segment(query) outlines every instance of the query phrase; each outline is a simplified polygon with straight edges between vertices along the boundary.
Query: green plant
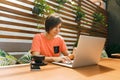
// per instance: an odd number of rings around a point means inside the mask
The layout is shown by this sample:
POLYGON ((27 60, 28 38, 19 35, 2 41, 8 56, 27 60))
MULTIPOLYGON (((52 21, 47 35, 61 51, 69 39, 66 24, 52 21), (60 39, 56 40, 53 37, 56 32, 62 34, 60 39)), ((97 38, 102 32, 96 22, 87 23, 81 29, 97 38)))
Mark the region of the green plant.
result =
POLYGON ((57 10, 58 10, 63 7, 63 5, 69 0, 56 0, 56 2, 60 5, 57 6, 57 10))
POLYGON ((97 13, 99 12, 93 14, 93 20, 94 22, 99 23, 105 26, 107 26, 107 24, 105 22, 105 16, 101 13, 97 13))
POLYGON ((35 0, 34 2, 34 6, 32 10, 32 13, 35 15, 37 15, 37 28, 41 28, 44 27, 39 25, 39 24, 42 19, 39 17, 43 17, 44 19, 46 13, 47 14, 51 14, 55 12, 51 9, 51 8, 47 3, 45 0, 35 0))
POLYGON ((31 53, 29 51, 28 53, 24 55, 20 58, 19 57, 18 62, 22 64, 26 63, 30 63, 31 61, 31 53))
POLYGON ((50 14, 54 12, 50 7, 45 0, 35 0, 34 3, 34 8, 32 9, 32 13, 36 15, 44 17, 44 15, 45 13, 50 14))
POLYGON ((4 51, 5 50, 0 49, 0 66, 12 65, 17 63, 17 59, 13 56, 4 51))
POLYGON ((68 0, 56 0, 56 2, 62 5, 66 3, 68 0))
POLYGON ((101 13, 93 13, 93 21, 98 23, 98 22, 105 25, 105 16, 101 13))
POLYGON ((83 18, 85 17, 85 13, 82 11, 80 7, 76 6, 74 8, 76 11, 75 15, 76 13, 75 21, 78 22, 83 18))

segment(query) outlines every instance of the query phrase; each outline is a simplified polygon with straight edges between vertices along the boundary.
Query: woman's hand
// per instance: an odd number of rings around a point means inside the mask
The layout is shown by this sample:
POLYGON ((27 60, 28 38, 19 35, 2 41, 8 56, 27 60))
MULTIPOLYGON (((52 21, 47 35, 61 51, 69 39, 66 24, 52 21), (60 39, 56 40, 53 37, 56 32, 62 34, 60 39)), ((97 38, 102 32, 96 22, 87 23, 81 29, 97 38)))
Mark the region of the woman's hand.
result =
POLYGON ((53 60, 56 62, 69 63, 71 63, 71 61, 69 57, 68 56, 64 56, 62 57, 53 57, 53 60))
POLYGON ((72 60, 75 58, 76 50, 77 49, 76 46, 73 50, 72 54, 69 54, 69 58, 72 60))
POLYGON ((62 58, 62 62, 65 63, 72 63, 70 58, 68 57, 70 56, 63 56, 62 58))

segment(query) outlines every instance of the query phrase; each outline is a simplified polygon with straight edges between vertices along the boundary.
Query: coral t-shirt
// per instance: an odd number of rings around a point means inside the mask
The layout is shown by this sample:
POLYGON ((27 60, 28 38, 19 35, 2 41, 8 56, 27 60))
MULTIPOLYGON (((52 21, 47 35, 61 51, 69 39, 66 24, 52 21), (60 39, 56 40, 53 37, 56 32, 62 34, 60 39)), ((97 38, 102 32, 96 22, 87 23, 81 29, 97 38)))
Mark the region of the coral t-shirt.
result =
POLYGON ((31 51, 40 52, 40 55, 44 55, 50 57, 51 56, 56 57, 60 56, 60 53, 67 50, 67 48, 63 38, 59 35, 55 36, 55 38, 49 40, 49 38, 48 40, 44 33, 38 33, 40 34, 36 34, 33 39, 32 44, 31 51))

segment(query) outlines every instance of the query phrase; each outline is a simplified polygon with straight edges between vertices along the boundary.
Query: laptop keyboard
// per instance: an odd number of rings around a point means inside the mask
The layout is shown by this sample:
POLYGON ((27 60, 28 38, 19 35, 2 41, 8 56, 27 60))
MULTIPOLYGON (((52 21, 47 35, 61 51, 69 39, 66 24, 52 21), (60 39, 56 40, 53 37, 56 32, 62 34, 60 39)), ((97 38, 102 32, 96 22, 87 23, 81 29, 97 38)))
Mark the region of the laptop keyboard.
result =
POLYGON ((70 64, 70 65, 74 62, 72 61, 65 61, 64 65, 65 64, 70 64))

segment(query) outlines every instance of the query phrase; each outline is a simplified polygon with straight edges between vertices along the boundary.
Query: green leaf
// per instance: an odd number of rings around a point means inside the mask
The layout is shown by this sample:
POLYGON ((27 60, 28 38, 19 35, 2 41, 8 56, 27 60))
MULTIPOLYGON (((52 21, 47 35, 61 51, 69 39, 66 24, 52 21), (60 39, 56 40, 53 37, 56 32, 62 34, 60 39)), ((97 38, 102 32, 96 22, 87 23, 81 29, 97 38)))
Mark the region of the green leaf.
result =
POLYGON ((12 56, 3 50, 0 49, 0 66, 3 66, 16 64, 17 60, 14 56, 12 56))
POLYGON ((30 63, 31 61, 31 55, 32 54, 28 53, 24 55, 20 58, 18 60, 19 63, 30 63))

